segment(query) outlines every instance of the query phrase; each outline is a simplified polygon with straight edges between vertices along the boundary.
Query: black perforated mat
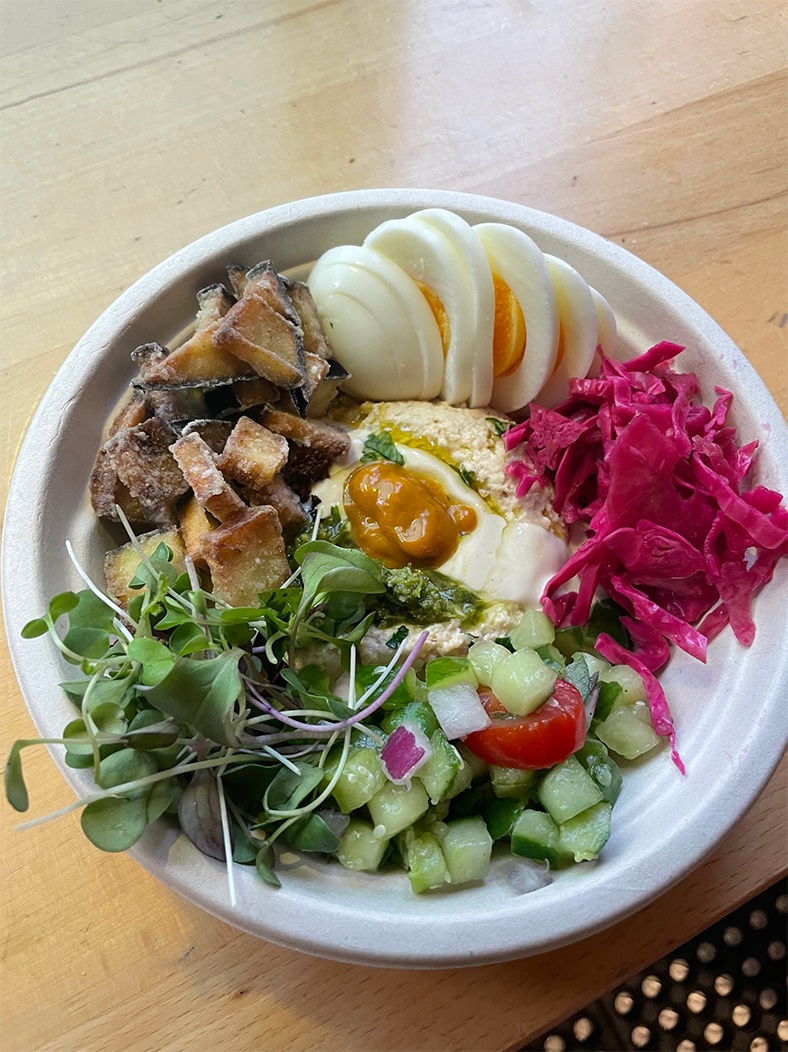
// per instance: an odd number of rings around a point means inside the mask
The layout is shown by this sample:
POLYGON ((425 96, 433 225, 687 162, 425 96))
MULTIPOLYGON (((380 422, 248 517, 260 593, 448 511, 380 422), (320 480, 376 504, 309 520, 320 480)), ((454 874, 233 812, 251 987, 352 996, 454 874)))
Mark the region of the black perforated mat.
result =
POLYGON ((788 898, 786 884, 782 881, 666 957, 525 1047, 523 1052, 555 1052, 655 1050, 677 1052, 712 1050, 767 1052, 788 1048, 788 1007, 786 996, 786 958, 788 898))

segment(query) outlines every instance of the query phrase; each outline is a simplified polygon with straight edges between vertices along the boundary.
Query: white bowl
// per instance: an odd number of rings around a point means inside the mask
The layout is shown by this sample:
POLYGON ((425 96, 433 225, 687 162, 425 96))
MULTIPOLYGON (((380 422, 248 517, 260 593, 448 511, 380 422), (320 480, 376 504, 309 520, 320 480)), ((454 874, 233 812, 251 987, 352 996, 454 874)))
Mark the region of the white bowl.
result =
MULTIPOLYGON (((699 863, 753 803, 786 747, 784 700, 788 654, 784 644, 785 592, 774 581, 756 601, 757 638, 747 651, 727 632, 712 644, 707 666, 677 653, 661 678, 677 722, 679 747, 688 771, 682 778, 665 752, 628 771, 614 812, 613 833, 600 861, 561 871, 548 888, 518 896, 506 879, 508 860, 497 861, 486 884, 438 894, 413 896, 405 874, 368 875, 307 859, 284 868, 279 891, 263 885, 251 868, 236 867, 237 905, 230 908, 224 865, 199 853, 185 837, 158 822, 131 852, 150 873, 206 911, 249 933, 309 953, 358 963, 422 968, 479 964, 539 953, 588 936, 643 907, 699 863)), ((788 491, 788 430, 770 395, 744 356, 708 315, 672 283, 630 253, 571 223, 518 205, 482 197, 431 190, 371 190, 313 198, 265 211, 231 224, 186 247, 149 272, 115 301, 74 348, 43 398, 20 451, 8 501, 3 552, 3 598, 11 651, 26 703, 42 736, 57 736, 75 713, 56 685, 65 671, 48 639, 20 640, 23 623, 43 613, 52 594, 81 585, 66 556, 64 542, 69 537, 89 571, 99 579, 108 537, 88 506, 87 482, 105 422, 134 372, 128 353, 140 343, 172 340, 195 315, 195 291, 223 277, 226 264, 271 258, 280 271, 308 264, 332 245, 358 242, 381 221, 427 207, 450 208, 471 222, 500 221, 523 228, 546 251, 564 258, 608 299, 619 321, 619 356, 629 357, 665 338, 688 346, 679 366, 697 372, 707 393, 717 384, 736 392, 734 415, 742 440, 759 439, 758 478, 780 492, 788 491)), ((92 783, 88 772, 71 771, 53 749, 54 759, 76 794, 85 795, 92 783)))

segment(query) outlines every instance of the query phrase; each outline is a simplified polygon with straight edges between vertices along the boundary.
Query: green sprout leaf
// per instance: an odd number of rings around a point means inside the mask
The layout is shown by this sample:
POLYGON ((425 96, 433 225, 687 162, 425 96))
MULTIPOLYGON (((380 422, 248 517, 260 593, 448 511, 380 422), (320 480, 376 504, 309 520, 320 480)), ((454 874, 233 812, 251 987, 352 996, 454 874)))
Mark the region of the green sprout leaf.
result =
POLYGON ((31 743, 25 740, 18 740, 12 747, 6 762, 4 773, 4 783, 7 800, 14 809, 20 812, 26 811, 29 806, 29 798, 23 775, 21 755, 22 748, 31 743))
POLYGON ((287 829, 286 834, 287 841, 294 849, 306 852, 331 853, 335 852, 339 847, 340 839, 329 827, 321 816, 314 812, 304 816, 287 829))
POLYGON ((323 773, 321 769, 303 761, 296 761, 298 773, 287 768, 283 767, 274 778, 267 790, 264 799, 264 806, 267 811, 285 811, 295 809, 322 781, 323 773))
POLYGON ((84 833, 95 846, 107 852, 119 852, 127 850, 137 842, 144 832, 148 822, 146 797, 128 799, 124 797, 107 797, 90 803, 82 810, 81 825, 84 833))
POLYGON ((46 634, 49 630, 49 624, 45 619, 37 618, 30 621, 22 628, 21 633, 22 638, 31 639, 39 637, 46 634))
POLYGON ((261 879, 266 883, 273 887, 281 887, 281 883, 274 872, 275 858, 273 847, 271 844, 266 843, 258 852, 255 860, 256 870, 261 879))
POLYGON ((49 616, 54 623, 61 615, 68 613, 76 608, 79 602, 79 596, 73 592, 69 591, 57 595, 52 598, 49 604, 49 616))
POLYGON ((486 417, 486 421, 490 426, 495 435, 499 438, 512 426, 511 422, 492 417, 486 417))
POLYGON ((69 628, 63 640, 64 646, 75 653, 89 659, 99 659, 105 655, 109 647, 109 637, 113 627, 114 611, 88 588, 77 594, 78 604, 69 611, 69 628))
POLYGON ((190 725, 210 740, 234 748, 240 744, 233 722, 236 705, 244 690, 238 666, 245 653, 240 650, 231 650, 211 659, 204 660, 188 657, 178 657, 167 674, 156 686, 140 688, 149 704, 182 723, 190 725))
POLYGON ((168 674, 175 662, 175 657, 166 645, 150 637, 137 637, 129 644, 128 651, 129 657, 142 664, 141 682, 145 686, 155 686, 168 674))

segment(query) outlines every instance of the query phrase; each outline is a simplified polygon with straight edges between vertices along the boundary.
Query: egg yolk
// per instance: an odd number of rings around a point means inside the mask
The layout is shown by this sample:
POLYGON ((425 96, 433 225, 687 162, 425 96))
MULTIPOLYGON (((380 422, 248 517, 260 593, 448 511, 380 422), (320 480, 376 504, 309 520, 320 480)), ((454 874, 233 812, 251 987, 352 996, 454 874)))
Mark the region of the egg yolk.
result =
POLYGON ((526 327, 522 310, 507 283, 498 275, 493 272, 493 280, 495 299, 495 309, 493 339, 493 373, 495 377, 507 375, 518 367, 524 355, 526 339, 526 327))
POLYGON ((476 527, 477 517, 474 509, 453 500, 436 481, 390 462, 375 461, 360 466, 352 472, 345 483, 343 499, 345 509, 355 540, 364 552, 390 568, 399 568, 409 565, 420 569, 440 566, 455 552, 461 535, 471 532, 476 527))
POLYGON ((432 289, 424 283, 416 281, 416 284, 425 298, 436 321, 440 335, 444 357, 447 355, 450 341, 450 324, 448 315, 442 302, 432 289))

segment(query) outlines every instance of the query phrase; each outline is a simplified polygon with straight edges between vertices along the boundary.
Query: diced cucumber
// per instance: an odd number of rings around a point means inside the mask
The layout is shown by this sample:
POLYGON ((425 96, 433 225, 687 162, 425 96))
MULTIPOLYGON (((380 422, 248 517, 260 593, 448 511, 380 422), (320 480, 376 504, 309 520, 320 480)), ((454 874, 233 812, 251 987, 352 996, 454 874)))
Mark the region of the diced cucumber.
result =
POLYGON ((381 838, 389 838, 410 826, 427 811, 429 804, 427 793, 422 784, 414 778, 410 788, 388 782, 368 801, 368 808, 374 824, 374 834, 381 838))
POLYGON ((621 686, 622 690, 618 705, 627 704, 633 704, 638 701, 645 701, 647 697, 645 686, 641 677, 635 670, 626 665, 614 665, 600 675, 602 682, 617 683, 621 686))
POLYGON ((599 692, 596 705, 594 712, 594 719, 598 721, 602 721, 617 707, 621 704, 622 686, 618 683, 599 680, 599 692))
POLYGON ((419 893, 442 886, 449 882, 450 876, 439 840, 433 833, 429 832, 417 835, 409 831, 405 835, 405 845, 403 853, 407 865, 408 875, 413 891, 419 893))
POLYGON ((559 825, 602 800, 603 794, 599 787, 575 756, 571 756, 548 771, 538 784, 536 793, 539 801, 555 822, 559 825))
POLYGON ((595 726, 595 734, 610 750, 626 759, 634 759, 656 747, 661 741, 651 725, 646 723, 635 714, 631 706, 625 705, 614 709, 606 719, 595 726))
POLYGON ((534 648, 540 658, 548 667, 552 669, 560 676, 564 674, 566 663, 564 657, 558 649, 553 645, 545 645, 534 648))
POLYGON ((576 652, 583 649, 584 641, 583 629, 578 626, 558 630, 555 634, 554 645, 564 657, 569 658, 576 652))
MULTIPOLYGON (((364 747, 350 752, 332 792, 333 796, 342 812, 347 814, 366 804, 386 783, 386 776, 381 766, 378 755, 372 748, 364 747)), ((326 764, 323 779, 323 786, 328 784, 336 772, 340 757, 333 755, 326 764)))
POLYGON ((425 665, 425 682, 428 691, 440 688, 445 688, 460 684, 469 684, 475 688, 478 684, 478 680, 472 664, 468 658, 447 656, 433 659, 425 665))
POLYGON ((610 836, 612 804, 602 801, 574 817, 562 823, 559 828, 559 838, 558 849, 560 854, 571 857, 577 862, 596 859, 610 836))
MULTIPOLYGON (((384 704, 384 709, 389 710, 402 706, 413 700, 419 700, 419 682, 414 670, 410 669, 403 680, 384 704)), ((357 698, 376 682, 386 666, 380 665, 359 665, 356 669, 356 694, 357 698)), ((392 670, 385 677, 378 689, 381 693, 395 677, 396 671, 392 670)))
POLYGON ((386 734, 390 733, 406 719, 417 724, 429 738, 438 727, 438 721, 430 705, 425 701, 412 701, 407 704, 397 708, 388 713, 382 722, 382 728, 386 734))
POLYGON ((583 746, 575 755, 594 780, 601 790, 604 800, 612 804, 617 800, 622 784, 622 776, 617 764, 611 758, 606 747, 603 743, 592 738, 588 738, 583 746))
POLYGON ((510 655, 511 651, 499 644, 490 640, 480 640, 471 645, 468 652, 468 657, 480 684, 488 687, 491 683, 493 670, 497 663, 510 655))
POLYGON ((337 853, 337 858, 344 867, 352 870, 369 871, 377 870, 388 846, 388 840, 375 835, 372 825, 368 822, 352 818, 341 839, 337 853))
POLYGON ((493 841, 482 818, 478 815, 449 822, 441 841, 442 849, 452 884, 460 884, 483 879, 488 875, 493 841))
POLYGON ((431 756, 420 768, 417 776, 424 786, 433 804, 448 798, 463 764, 462 758, 457 750, 446 738, 439 728, 431 734, 429 740, 433 751, 431 756))
POLYGON ((527 796, 535 781, 535 772, 531 770, 522 770, 490 765, 489 773, 493 791, 497 797, 514 797, 523 799, 527 796))
POLYGON ((517 715, 526 715, 540 706, 552 693, 557 675, 555 671, 544 664, 535 651, 528 647, 515 652, 499 662, 493 669, 491 687, 493 692, 510 713, 517 715))
POLYGON ((502 839, 510 835, 516 822, 524 810, 525 806, 521 800, 514 798, 501 798, 495 797, 486 804, 483 811, 483 816, 489 832, 494 840, 502 839))
POLYGON ((535 648, 553 643, 555 638, 555 629, 551 621, 540 609, 528 609, 523 614, 519 623, 510 634, 510 641, 515 650, 519 650, 525 647, 535 648))
POLYGON ((462 760, 462 764, 449 793, 449 799, 453 799, 468 788, 475 780, 484 776, 488 769, 486 763, 460 743, 457 748, 462 760))
POLYGON ((547 861, 551 866, 555 866, 559 860, 559 827, 547 813, 530 809, 525 809, 514 824, 511 836, 511 852, 518 856, 547 861))
POLYGON ((612 667, 610 663, 597 655, 581 651, 577 651, 570 656, 572 661, 582 658, 586 663, 590 675, 597 673, 601 679, 603 674, 611 670, 612 667))

